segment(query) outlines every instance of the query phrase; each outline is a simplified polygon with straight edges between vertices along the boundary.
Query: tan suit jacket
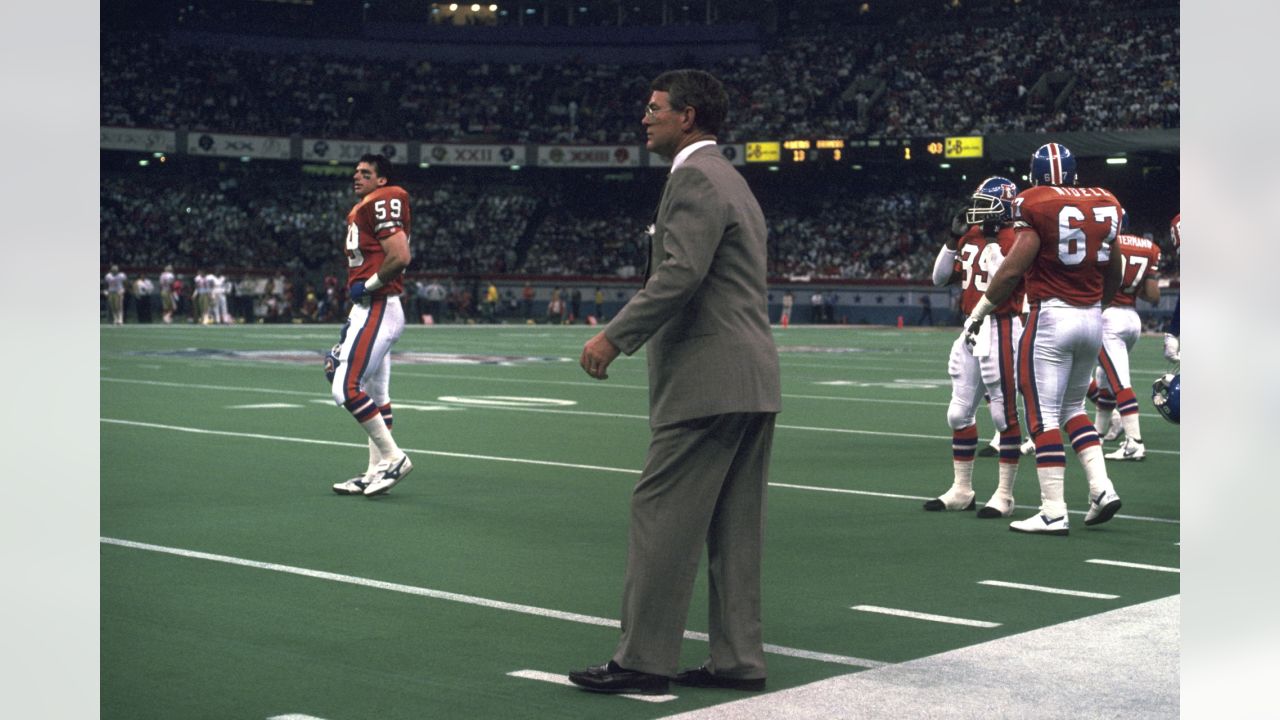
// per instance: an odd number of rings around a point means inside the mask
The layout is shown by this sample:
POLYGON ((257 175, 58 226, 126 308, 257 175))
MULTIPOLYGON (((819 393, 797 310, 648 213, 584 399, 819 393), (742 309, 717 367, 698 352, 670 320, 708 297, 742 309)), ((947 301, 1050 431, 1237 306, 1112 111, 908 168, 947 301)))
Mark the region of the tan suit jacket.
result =
POLYGON ((696 149, 669 177, 658 207, 646 284, 607 326, 605 335, 628 356, 647 343, 650 395, 650 424, 654 427, 694 418, 740 412, 781 412, 779 361, 767 315, 767 230, 762 211, 745 181, 714 145, 696 149))

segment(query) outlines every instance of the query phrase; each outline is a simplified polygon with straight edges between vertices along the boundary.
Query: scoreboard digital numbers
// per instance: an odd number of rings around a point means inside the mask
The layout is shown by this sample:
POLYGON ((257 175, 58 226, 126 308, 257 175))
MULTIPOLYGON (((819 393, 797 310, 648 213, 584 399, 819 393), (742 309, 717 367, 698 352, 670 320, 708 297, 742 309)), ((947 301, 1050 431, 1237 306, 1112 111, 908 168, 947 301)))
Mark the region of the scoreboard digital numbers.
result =
POLYGON ((843 160, 846 141, 842 139, 793 139, 782 142, 785 158, 791 162, 806 162, 829 161, 839 162, 843 160))
POLYGON ((746 163, 790 164, 797 163, 835 163, 840 164, 885 163, 921 161, 945 162, 955 159, 980 159, 984 157, 984 145, 982 136, 957 136, 951 137, 885 138, 838 139, 834 138, 799 138, 776 141, 746 142, 746 163))

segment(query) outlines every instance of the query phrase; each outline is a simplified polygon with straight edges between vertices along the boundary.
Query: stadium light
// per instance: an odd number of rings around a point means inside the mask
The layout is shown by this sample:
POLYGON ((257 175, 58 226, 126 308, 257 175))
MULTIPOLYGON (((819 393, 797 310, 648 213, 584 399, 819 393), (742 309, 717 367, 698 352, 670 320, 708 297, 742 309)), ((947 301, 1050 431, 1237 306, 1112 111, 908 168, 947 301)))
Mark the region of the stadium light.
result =
POLYGON ((480 8, 480 4, 472 4, 470 7, 471 12, 476 13, 474 12, 479 12, 480 8))
POLYGON ((768 170, 772 172, 776 172, 779 171, 779 166, 775 165, 768 166, 768 170))
POLYGON ((498 9, 498 5, 494 4, 489 4, 488 8, 490 12, 496 12, 498 9))
POLYGON ((142 159, 138 161, 139 166, 145 167, 149 165, 149 160, 146 159, 142 159))
POLYGON ((430 164, 426 162, 420 162, 419 167, 424 169, 430 167, 430 164))
POLYGON ((450 12, 456 12, 458 7, 459 6, 455 3, 450 3, 449 8, 450 12))
POLYGON ((509 169, 513 171, 519 171, 522 167, 523 166, 517 164, 509 165, 509 169))
POLYGON ((161 152, 154 152, 153 155, 154 158, 162 158, 165 154, 161 152))
POLYGON ((1117 157, 1113 158, 1106 158, 1106 164, 1111 165, 1122 165, 1127 164, 1127 158, 1121 157, 1117 157))
POLYGON ((949 169, 951 168, 951 164, 949 163, 940 163, 939 168, 942 169, 949 169))

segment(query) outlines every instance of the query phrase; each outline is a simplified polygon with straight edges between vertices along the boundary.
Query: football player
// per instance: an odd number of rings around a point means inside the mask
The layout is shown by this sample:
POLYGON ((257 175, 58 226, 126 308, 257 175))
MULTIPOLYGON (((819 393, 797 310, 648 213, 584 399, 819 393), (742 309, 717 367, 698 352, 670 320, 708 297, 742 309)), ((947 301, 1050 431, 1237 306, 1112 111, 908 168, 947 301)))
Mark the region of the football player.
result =
POLYGON ((209 278, 202 268, 198 268, 193 278, 193 289, 194 311, 196 315, 196 322, 203 325, 210 325, 210 302, 209 278))
MULTIPOLYGON (((1171 363, 1180 364, 1180 359, 1180 296, 1166 329, 1164 340, 1164 357, 1171 363)), ((1180 253, 1180 212, 1171 221, 1171 234, 1173 241, 1175 253, 1180 253)))
POLYGON ((1070 531, 1064 492, 1066 456, 1062 431, 1063 426, 1088 480, 1089 506, 1084 522, 1090 526, 1110 521, 1122 504, 1108 475, 1099 437, 1084 407, 1085 395, 1102 342, 1102 305, 1109 302, 1121 283, 1121 261, 1111 251, 1124 210, 1111 191, 1097 187, 1076 187, 1076 159, 1064 145, 1048 142, 1033 153, 1030 166, 1030 186, 1012 202, 1016 242, 965 323, 964 341, 973 346, 985 319, 1008 299, 1023 276, 1030 312, 1019 346, 1017 375, 1027 421, 1035 446, 1036 466, 1041 492, 1041 505, 1037 515, 1010 523, 1013 531, 1064 536, 1070 531))
POLYGON ((163 322, 166 324, 171 324, 176 304, 174 285, 176 278, 174 274, 172 265, 166 265, 159 276, 159 284, 163 315, 163 322))
POLYGON ((1136 297, 1155 304, 1159 300, 1158 273, 1160 249, 1152 240, 1121 232, 1115 241, 1113 253, 1119 253, 1123 275, 1120 287, 1102 315, 1103 333, 1103 346, 1099 354, 1095 379, 1100 395, 1104 392, 1112 398, 1111 407, 1099 401, 1095 427, 1104 439, 1116 436, 1107 434, 1113 408, 1119 412, 1125 438, 1120 448, 1106 456, 1107 460, 1140 461, 1145 458, 1145 447, 1141 436, 1138 402, 1131 383, 1129 355, 1141 335, 1142 324, 1135 307, 1136 297))
POLYGON ((353 192, 359 200, 346 216, 344 251, 348 267, 347 289, 352 306, 338 342, 326 357, 325 365, 334 401, 348 411, 368 434, 368 464, 363 474, 333 485, 337 494, 373 496, 386 492, 411 472, 413 465, 391 436, 393 420, 389 391, 391 349, 402 333, 405 321, 400 299, 403 289, 403 272, 411 260, 409 245, 411 214, 408 192, 389 183, 390 161, 383 155, 365 154, 357 163, 353 177, 353 192))
MULTIPOLYGON (((953 388, 946 418, 952 430, 953 484, 944 494, 923 504, 927 511, 968 510, 975 506, 972 478, 978 439, 976 413, 985 393, 992 420, 999 432, 998 488, 978 513, 979 518, 1010 517, 1014 507, 1013 490, 1020 455, 1021 433, 1016 407, 1016 350, 1021 334, 1023 293, 1020 285, 985 318, 976 345, 971 347, 958 337, 952 346, 948 366, 953 388)), ((987 289, 991 277, 1015 242, 1010 205, 1019 192, 1014 182, 999 176, 983 180, 971 197, 970 207, 952 221, 952 239, 946 242, 936 257, 932 279, 936 286, 961 283, 961 312, 969 315, 987 289)))
POLYGON ((104 276, 105 292, 114 325, 124 325, 124 304, 125 286, 127 275, 120 271, 117 265, 113 264, 109 267, 109 272, 104 276))

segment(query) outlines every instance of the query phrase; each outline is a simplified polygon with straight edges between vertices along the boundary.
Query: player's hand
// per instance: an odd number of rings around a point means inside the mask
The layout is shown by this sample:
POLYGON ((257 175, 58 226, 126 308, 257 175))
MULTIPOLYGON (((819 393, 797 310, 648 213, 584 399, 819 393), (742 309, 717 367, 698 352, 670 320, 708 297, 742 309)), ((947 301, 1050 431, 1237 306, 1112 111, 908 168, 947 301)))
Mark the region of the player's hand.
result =
POLYGON ((620 351, 606 336, 603 330, 585 343, 580 360, 580 365, 589 376, 601 380, 608 379, 607 368, 618 355, 620 351))
POLYGON ((349 287, 349 297, 352 302, 359 303, 366 295, 366 282, 363 280, 357 280, 349 287))
POLYGON ((339 362, 338 354, 341 348, 341 344, 335 344, 326 354, 324 360, 324 367, 325 375, 329 383, 332 384, 339 362))
POLYGON ((952 237, 959 238, 968 232, 971 227, 966 218, 967 212, 967 208, 962 208, 956 212, 951 221, 950 230, 952 237))
POLYGON ((972 318, 966 318, 965 325, 961 337, 966 347, 971 351, 976 348, 977 336, 981 329, 982 323, 981 319, 975 320, 972 318))
POLYGON ((1178 336, 1166 333, 1164 337, 1164 356, 1169 362, 1180 363, 1180 340, 1178 336))

